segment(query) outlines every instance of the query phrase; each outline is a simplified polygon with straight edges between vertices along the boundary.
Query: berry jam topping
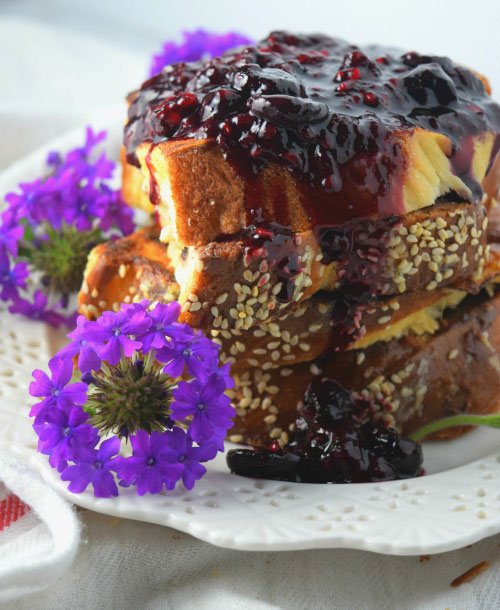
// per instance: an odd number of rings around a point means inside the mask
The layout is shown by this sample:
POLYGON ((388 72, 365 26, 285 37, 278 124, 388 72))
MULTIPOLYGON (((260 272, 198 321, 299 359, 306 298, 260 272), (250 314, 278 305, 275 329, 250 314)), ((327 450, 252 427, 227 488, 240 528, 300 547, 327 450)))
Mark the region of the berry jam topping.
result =
POLYGON ((480 197, 482 191, 471 173, 471 135, 487 132, 500 133, 500 107, 490 99, 480 78, 468 69, 455 65, 449 58, 408 53, 377 46, 362 48, 323 35, 297 36, 282 32, 275 32, 256 46, 241 47, 211 60, 167 66, 162 72, 144 83, 139 91, 130 97, 129 119, 124 131, 128 162, 138 165, 135 149, 142 143, 191 138, 216 140, 228 160, 242 177, 248 181, 270 162, 286 167, 298 181, 298 187, 317 189, 308 210, 313 225, 334 226, 353 218, 366 217, 387 209, 388 185, 395 185, 406 161, 394 134, 419 128, 446 134, 452 141, 452 162, 475 196, 480 197))
POLYGON ((341 227, 324 228, 319 234, 319 242, 323 256, 322 263, 327 264, 336 261, 339 266, 337 273, 338 280, 335 292, 321 294, 323 298, 330 298, 333 304, 332 317, 333 323, 331 341, 332 348, 336 351, 344 350, 357 340, 363 337, 367 330, 363 323, 363 314, 372 307, 374 295, 384 295, 390 290, 390 284, 382 272, 387 258, 391 231, 401 220, 397 217, 391 216, 378 219, 346 223, 341 227))
POLYGON ((340 384, 330 379, 315 377, 306 391, 303 405, 296 422, 296 435, 292 443, 281 449, 275 446, 269 449, 240 449, 228 451, 227 462, 231 471, 242 476, 311 483, 354 483, 382 481, 415 477, 422 472, 422 453, 420 445, 399 435, 396 430, 388 428, 373 419, 367 419, 374 411, 375 406, 372 402, 344 389, 340 384))
MULTIPOLYGON (((275 223, 262 223, 258 225, 253 225, 247 229, 247 235, 251 236, 246 240, 245 251, 245 261, 247 265, 255 258, 264 258, 268 268, 274 268, 280 285, 280 291, 275 295, 278 302, 289 302, 293 296, 295 284, 294 280, 302 270, 301 260, 296 248, 301 236, 294 235, 290 230, 275 223)), ((261 281, 265 284, 265 279, 261 281)))

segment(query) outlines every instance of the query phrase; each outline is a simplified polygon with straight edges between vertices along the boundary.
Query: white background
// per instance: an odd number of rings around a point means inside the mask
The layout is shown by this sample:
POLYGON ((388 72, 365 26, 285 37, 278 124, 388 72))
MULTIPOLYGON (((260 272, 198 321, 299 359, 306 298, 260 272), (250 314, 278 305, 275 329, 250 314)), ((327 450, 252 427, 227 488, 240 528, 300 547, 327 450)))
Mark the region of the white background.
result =
MULTIPOLYGON (((6 15, 21 15, 57 26, 62 24, 82 33, 98 35, 101 39, 118 44, 130 51, 141 51, 147 56, 159 47, 162 40, 184 29, 192 29, 199 26, 219 31, 237 29, 255 37, 262 37, 273 29, 289 29, 306 32, 320 31, 344 38, 354 43, 377 42, 437 54, 447 55, 482 72, 491 78, 494 88, 500 93, 500 3, 494 0, 314 0, 44 0, 1 0, 0 9, 6 15)), ((16 96, 16 91, 5 91, 2 84, 0 96, 16 96)))

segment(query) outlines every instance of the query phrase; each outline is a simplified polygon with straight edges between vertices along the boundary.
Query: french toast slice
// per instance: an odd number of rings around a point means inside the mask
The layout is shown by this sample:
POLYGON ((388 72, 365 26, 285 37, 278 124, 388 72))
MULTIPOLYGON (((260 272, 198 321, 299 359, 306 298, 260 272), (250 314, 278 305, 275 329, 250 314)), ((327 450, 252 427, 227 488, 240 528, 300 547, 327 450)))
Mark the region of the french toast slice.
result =
MULTIPOLYGON (((275 164, 268 165, 248 185, 224 157, 222 149, 212 140, 191 140, 159 142, 153 146, 148 142, 142 143, 135 152, 141 169, 126 163, 126 151, 122 150, 123 172, 123 193, 126 202, 157 213, 160 225, 164 229, 163 240, 176 242, 181 246, 197 246, 207 244, 223 237, 239 233, 256 222, 251 206, 247 205, 248 189, 259 193, 259 222, 276 222, 298 233, 312 230, 310 207, 317 205, 334 207, 345 211, 339 221, 344 222, 351 220, 349 200, 363 199, 363 194, 351 185, 352 193, 332 193, 328 198, 319 188, 298 189, 292 175, 285 169, 275 164), (156 205, 148 204, 151 186, 154 184, 156 205), (304 205, 304 197, 318 203, 304 205)), ((477 198, 454 169, 450 160, 452 147, 450 139, 441 134, 417 129, 410 133, 404 132, 394 137, 403 158, 401 174, 388 187, 389 191, 385 196, 386 201, 377 216, 402 215, 427 207, 446 195, 460 201, 475 202, 477 198)), ((485 133, 473 137, 469 162, 474 180, 480 183, 484 178, 490 162, 495 142, 495 134, 485 133)))
POLYGON ((168 252, 180 290, 180 298, 188 323, 200 328, 210 328, 217 319, 222 328, 248 329, 259 323, 276 319, 289 308, 310 298, 317 292, 340 290, 348 294, 361 288, 371 295, 395 295, 423 290, 430 291, 452 285, 466 289, 472 278, 482 274, 488 255, 486 236, 487 220, 483 206, 479 204, 438 204, 401 217, 374 221, 362 221, 337 232, 333 238, 345 249, 336 251, 331 262, 326 258, 329 254, 315 239, 312 232, 291 236, 276 247, 272 242, 256 248, 241 240, 214 242, 206 246, 179 248, 177 242, 169 243, 168 252), (292 268, 301 270, 290 281, 282 271, 284 260, 287 264, 290 259, 292 268), (193 295, 200 304, 208 303, 207 307, 193 307, 188 303, 193 295), (285 287, 287 291, 286 301, 281 297, 285 287))
MULTIPOLYGON (((457 306, 467 292, 449 288, 412 294, 407 293, 397 298, 372 299, 361 310, 364 333, 357 337, 343 337, 344 326, 335 323, 337 302, 329 295, 322 293, 287 311, 273 322, 262 323, 248 330, 215 327, 204 329, 208 337, 221 346, 220 359, 222 363, 230 363, 233 371, 244 371, 255 366, 267 370, 302 362, 308 362, 321 355, 329 355, 340 348, 359 349, 378 341, 386 341, 410 333, 419 334, 435 332, 439 327, 439 320, 446 309, 457 306)), ((90 259, 84 287, 80 295, 80 311, 89 317, 94 317, 106 309, 117 309, 120 302, 131 302, 145 298, 160 302, 168 302, 178 298, 179 286, 174 280, 168 259, 158 260, 161 246, 157 241, 158 249, 152 248, 145 238, 137 240, 135 235, 124 239, 125 246, 116 248, 116 243, 111 243, 109 249, 100 244, 90 259), (141 292, 141 284, 147 283, 147 292, 141 292), (107 287, 114 290, 110 298, 107 294, 107 287)), ((185 312, 180 314, 183 322, 186 316, 185 312)))
POLYGON ((486 237, 487 219, 481 204, 453 204, 445 203, 426 208, 400 218, 390 218, 380 222, 364 221, 345 229, 340 235, 345 248, 336 259, 328 263, 311 232, 301 235, 285 236, 278 245, 264 241, 257 249, 240 240, 212 243, 207 246, 179 248, 176 243, 166 245, 159 243, 155 229, 142 230, 114 244, 98 246, 89 259, 85 276, 87 284, 99 293, 97 297, 92 297, 92 291, 80 293, 80 307, 111 308, 122 299, 144 298, 159 294, 165 286, 163 277, 159 283, 161 289, 150 286, 139 277, 132 285, 133 295, 118 287, 114 295, 105 289, 101 273, 109 265, 106 278, 111 276, 121 264, 117 252, 127 252, 126 265, 133 254, 148 256, 151 249, 156 265, 164 264, 170 278, 175 273, 177 298, 181 304, 183 319, 194 327, 204 329, 245 330, 278 320, 289 311, 293 311, 319 291, 342 293, 348 300, 351 286, 367 288, 367 297, 399 295, 409 292, 430 292, 450 286, 471 291, 479 290, 472 278, 480 276, 488 256, 486 237), (281 261, 289 261, 298 271, 291 281, 284 273, 281 261), (285 290, 289 290, 286 301, 280 298, 285 290))
MULTIPOLYGON (((228 392, 238 414, 228 440, 266 447, 274 440, 286 445, 294 426, 295 418, 306 388, 313 376, 320 375, 336 380, 347 389, 360 393, 367 398, 373 398, 381 408, 378 416, 388 424, 397 427, 402 434, 408 434, 419 427, 440 418, 463 412, 485 414, 496 412, 500 406, 500 295, 490 298, 483 294, 470 298, 459 307, 448 312, 437 332, 432 335, 408 335, 387 343, 378 342, 362 350, 347 351, 310 363, 303 363, 266 371, 256 368, 232 375, 237 385, 228 392)), ((441 437, 451 438, 465 432, 465 428, 450 428, 441 437)))
POLYGON ((274 323, 265 323, 248 330, 222 330, 214 329, 205 332, 213 341, 221 345, 220 360, 231 364, 231 372, 239 374, 257 367, 265 371, 303 362, 309 362, 320 356, 327 358, 343 349, 360 350, 378 341, 387 342, 408 334, 432 334, 439 329, 441 319, 445 310, 455 307, 466 297, 467 292, 444 288, 430 293, 406 294, 399 299, 383 299, 370 302, 363 313, 364 335, 347 341, 343 335, 344 327, 335 323, 335 303, 327 297, 315 297, 303 302, 300 307, 286 313, 274 323))
POLYGON ((240 233, 255 224, 275 222, 295 233, 339 226, 349 221, 410 213, 439 201, 442 197, 468 202, 481 202, 483 192, 480 183, 492 167, 499 149, 500 108, 491 98, 487 79, 447 58, 373 45, 361 47, 324 35, 291 35, 285 32, 274 32, 255 45, 232 50, 217 58, 168 66, 130 95, 123 151, 125 198, 130 204, 148 207, 144 194, 153 202, 167 241, 175 241, 181 246, 199 246, 240 233))

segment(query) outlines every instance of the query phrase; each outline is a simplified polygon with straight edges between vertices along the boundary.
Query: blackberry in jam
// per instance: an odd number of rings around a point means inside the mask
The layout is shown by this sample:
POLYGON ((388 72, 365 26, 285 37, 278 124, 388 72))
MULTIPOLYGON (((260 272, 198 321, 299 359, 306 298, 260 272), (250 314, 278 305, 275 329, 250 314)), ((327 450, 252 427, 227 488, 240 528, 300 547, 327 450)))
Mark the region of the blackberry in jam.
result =
POLYGON ((227 456, 227 463, 232 472, 243 476, 310 483, 357 483, 409 478, 417 476, 422 472, 422 453, 420 445, 398 434, 396 430, 388 428, 381 423, 368 418, 373 411, 374 403, 348 391, 335 381, 317 376, 311 383, 306 392, 303 405, 296 422, 296 434, 294 440, 287 447, 254 450, 244 449, 231 450, 227 456))

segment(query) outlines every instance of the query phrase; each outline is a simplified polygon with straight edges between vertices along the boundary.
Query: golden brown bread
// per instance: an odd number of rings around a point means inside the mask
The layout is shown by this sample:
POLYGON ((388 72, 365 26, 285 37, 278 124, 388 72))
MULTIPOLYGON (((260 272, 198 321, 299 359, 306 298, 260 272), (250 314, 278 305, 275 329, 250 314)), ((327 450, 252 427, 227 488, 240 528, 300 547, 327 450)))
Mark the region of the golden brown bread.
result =
POLYGON ((102 311, 109 310, 119 311, 121 303, 137 302, 145 298, 165 302, 170 302, 178 298, 179 290, 167 259, 165 246, 155 239, 156 229, 146 228, 132 235, 113 242, 102 243, 92 250, 89 256, 82 286, 78 299, 79 311, 89 318, 96 318, 102 311))
POLYGON ((306 300, 320 290, 333 291, 345 280, 344 274, 355 274, 351 281, 361 280, 371 293, 377 295, 398 295, 402 293, 453 286, 473 290, 471 278, 482 273, 488 253, 486 234, 487 219, 481 204, 438 204, 390 221, 389 227, 370 221, 357 222, 355 229, 345 229, 350 246, 345 263, 337 261, 325 264, 322 258, 322 251, 311 231, 294 236, 282 245, 284 251, 290 244, 300 261, 302 272, 294 279, 292 298, 287 302, 281 302, 277 295, 283 285, 278 266, 270 264, 266 248, 257 256, 247 257, 247 242, 240 240, 213 242, 205 246, 179 248, 176 243, 169 244, 168 252, 180 290, 179 300, 183 306, 186 321, 198 328, 225 327, 245 330, 262 322, 276 320, 290 307, 306 300), (206 307, 192 307, 189 303, 192 294, 206 307), (218 315, 213 315, 214 304, 218 315))
MULTIPOLYGON (((271 439, 286 443, 294 426, 297 408, 313 375, 320 374, 336 380, 348 389, 360 392, 367 397, 372 397, 385 408, 381 415, 390 425, 394 425, 404 434, 408 434, 417 428, 439 418, 463 412, 484 414, 496 412, 500 406, 500 295, 489 299, 483 295, 469 298, 468 302, 447 315, 440 330, 433 335, 414 336, 410 335, 387 343, 377 343, 361 351, 349 351, 312 363, 302 363, 276 370, 264 371, 256 368, 234 376, 237 385, 229 392, 237 411, 237 417, 229 440, 268 447, 271 439)), ((445 432, 445 437, 453 437, 464 431, 459 428, 453 428, 445 432)))
MULTIPOLYGON (((255 366, 266 370, 300 362, 307 362, 324 353, 329 355, 341 339, 342 328, 335 325, 334 300, 323 294, 307 300, 285 312, 273 322, 264 322, 248 330, 214 327, 204 330, 221 348, 220 361, 231 363, 233 371, 243 371, 255 366)), ((99 246, 90 260, 86 275, 86 286, 80 295, 80 311, 93 318, 105 308, 117 308, 119 303, 148 298, 162 302, 178 299, 178 286, 174 280, 170 262, 165 257, 161 260, 148 259, 148 255, 160 257, 162 245, 157 241, 155 247, 148 243, 148 229, 118 242, 99 246), (108 289, 114 290, 111 297, 108 289)), ((452 289, 443 289, 412 294, 406 293, 396 298, 374 299, 363 307, 362 320, 366 333, 350 345, 350 349, 358 349, 377 341, 385 341, 410 333, 419 334, 435 332, 439 327, 439 321, 445 308, 456 306, 467 294, 463 291, 452 289)), ((181 316, 181 321, 187 316, 185 311, 181 316)))
MULTIPOLYGON (((145 194, 149 196, 151 184, 155 184, 156 209, 161 227, 166 228, 165 241, 175 241, 181 246, 207 244, 221 237, 237 233, 254 223, 245 202, 249 188, 259 193, 260 216, 263 222, 275 222, 289 227, 294 232, 311 231, 311 220, 304 202, 304 197, 312 201, 321 199, 324 205, 338 205, 335 193, 325 199, 325 194, 318 189, 299 190, 290 173, 282 167, 270 163, 248 186, 224 158, 221 150, 214 141, 190 139, 157 143, 153 147, 146 141, 135 150, 141 169, 128 167, 124 155, 123 190, 125 200, 131 205, 138 205, 152 211, 152 206, 147 205, 145 194), (280 203, 276 204, 276 193, 279 193, 280 203)), ((460 200, 473 201, 472 193, 459 176, 453 170, 450 162, 451 142, 446 136, 421 129, 403 132, 395 138, 404 159, 402 175, 394 176, 386 196, 387 204, 381 215, 402 215, 428 206, 444 196, 454 192, 460 200)), ((476 181, 481 182, 485 176, 492 153, 495 138, 493 134, 474 135, 472 169, 476 181)), ((360 199, 364 192, 341 193, 343 198, 360 199)))
MULTIPOLYGON (((293 297, 287 302, 278 301, 278 292, 283 286, 279 265, 269 264, 265 249, 250 258, 245 241, 237 240, 181 249, 175 244, 164 245, 158 242, 154 229, 142 230, 114 244, 99 246, 90 256, 84 279, 91 289, 80 294, 80 307, 101 310, 109 308, 125 299, 158 298, 166 289, 165 278, 155 272, 151 284, 134 276, 132 284, 116 282, 106 286, 109 277, 117 274, 121 264, 130 265, 134 255, 148 257, 150 252, 157 268, 163 264, 171 281, 175 272, 176 297, 181 304, 184 320, 193 326, 207 330, 246 330, 271 322, 277 323, 288 312, 293 312, 320 290, 329 292, 338 289, 342 274, 352 269, 364 281, 372 275, 378 283, 370 286, 375 294, 399 296, 408 292, 429 292, 451 286, 477 292, 473 278, 481 274, 488 251, 485 228, 488 223, 480 204, 438 204, 398 219, 392 219, 388 229, 384 228, 382 238, 378 223, 363 222, 347 233, 352 245, 346 265, 339 261, 323 265, 318 243, 312 239, 312 233, 291 237, 280 246, 284 252, 289 245, 300 259, 303 271, 293 280, 293 297), (379 248, 378 259, 373 257, 373 244, 379 248), (96 289, 99 296, 91 296, 96 289), (160 279, 155 287, 154 278, 160 279), (127 256, 122 262, 119 256, 127 256)), ((135 274, 139 272, 144 259, 136 259, 135 274)))

